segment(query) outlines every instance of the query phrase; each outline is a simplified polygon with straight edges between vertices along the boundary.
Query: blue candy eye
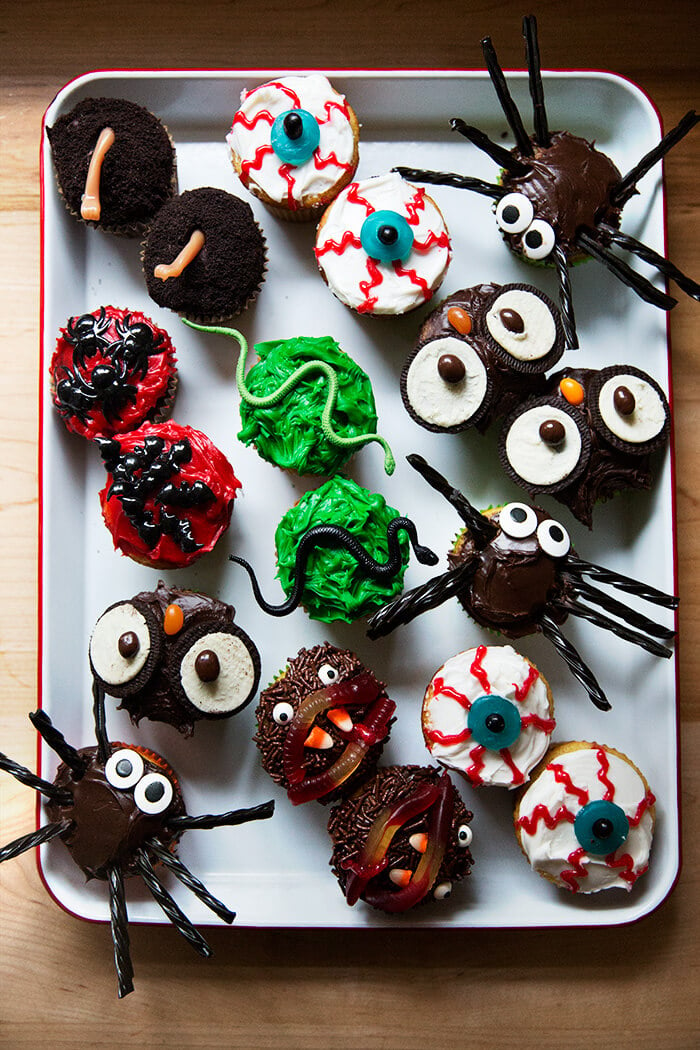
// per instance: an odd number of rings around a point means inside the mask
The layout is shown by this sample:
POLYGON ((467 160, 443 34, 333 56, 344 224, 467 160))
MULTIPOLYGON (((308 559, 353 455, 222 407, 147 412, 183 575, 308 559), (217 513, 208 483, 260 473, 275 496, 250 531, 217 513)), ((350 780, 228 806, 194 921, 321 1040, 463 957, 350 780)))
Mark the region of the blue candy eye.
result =
POLYGON ((510 746, 517 740, 521 729, 521 720, 519 712, 513 703, 495 693, 478 697, 472 704, 468 712, 467 723, 473 739, 488 750, 497 751, 510 746))
POLYGON ((298 166, 306 162, 318 147, 320 139, 319 125, 313 115, 304 109, 292 109, 281 114, 275 119, 271 129, 271 145, 277 157, 285 163, 298 166))
POLYGON ((623 810, 614 803, 604 800, 596 800, 585 805, 576 815, 574 823, 574 831, 579 844, 589 853, 595 855, 607 855, 615 852, 625 841, 629 832, 629 823, 623 810))
POLYGON ((391 210, 380 210, 370 214, 363 223, 360 233, 361 245, 369 257, 382 262, 403 261, 410 253, 414 240, 412 231, 406 219, 398 213, 391 210))

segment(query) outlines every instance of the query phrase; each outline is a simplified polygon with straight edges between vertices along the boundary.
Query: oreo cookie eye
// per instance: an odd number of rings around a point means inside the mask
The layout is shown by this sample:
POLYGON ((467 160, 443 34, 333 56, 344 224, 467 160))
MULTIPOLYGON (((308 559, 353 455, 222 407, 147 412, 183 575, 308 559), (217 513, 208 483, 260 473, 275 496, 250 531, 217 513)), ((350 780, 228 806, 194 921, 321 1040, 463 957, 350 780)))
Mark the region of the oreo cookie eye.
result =
POLYGON ((488 374, 483 362, 471 344, 454 336, 447 336, 432 340, 419 348, 409 363, 402 381, 402 394, 407 409, 416 421, 430 429, 441 430, 466 427, 478 417, 488 397, 489 387, 488 374))
POLYGON ((542 550, 552 558, 566 557, 570 549, 570 538, 566 529, 559 523, 552 519, 547 519, 539 524, 537 528, 537 538, 542 550))
POLYGON ((412 230, 406 218, 397 212, 390 210, 373 211, 364 221, 360 231, 360 238, 363 249, 370 258, 383 262, 404 261, 411 252, 414 238, 412 230))
POLYGON ((89 658, 93 672, 107 688, 128 686, 144 670, 152 650, 152 635, 150 625, 144 613, 129 602, 122 602, 105 611, 94 627, 89 646, 89 658))
POLYGON ((318 147, 320 140, 320 129, 316 118, 305 109, 292 109, 280 114, 273 123, 271 129, 271 144, 274 152, 283 163, 298 166, 306 162, 318 147))
POLYGON ((273 709, 272 714, 273 721, 278 725, 286 725, 290 723, 294 716, 294 709, 290 703, 283 701, 276 703, 273 709))
POLYGON ((327 663, 320 666, 317 673, 319 678, 324 685, 328 685, 332 684, 338 680, 340 676, 339 671, 331 663, 327 663))
POLYGON ((525 195, 514 192, 505 195, 500 199, 496 207, 496 219, 499 229, 506 233, 520 233, 529 227, 534 217, 534 209, 532 203, 525 195))
POLYGON ((452 883, 449 881, 444 881, 435 886, 433 893, 434 900, 441 900, 449 898, 451 896, 452 888, 452 883))
POLYGON ((665 437, 669 413, 667 400, 660 387, 646 374, 633 370, 619 369, 603 381, 597 394, 597 407, 602 424, 618 441, 635 448, 665 437))
POLYGON ((521 729, 521 717, 514 704, 498 694, 486 694, 475 699, 468 711, 467 724, 473 741, 490 751, 500 751, 511 746, 519 737, 521 729))
POLYGON ((464 824, 459 826, 457 833, 457 845, 461 848, 467 848, 472 843, 473 835, 470 825, 464 824))
POLYGON ((503 531, 510 537, 520 539, 528 537, 534 534, 537 528, 537 516, 533 508, 525 504, 517 502, 513 502, 504 506, 499 513, 498 523, 503 531))
POLYGON ((581 472, 589 458, 590 446, 589 436, 582 428, 584 424, 574 409, 563 408, 549 400, 542 400, 517 410, 506 420, 499 442, 499 453, 506 471, 515 475, 515 480, 534 491, 545 490, 553 491, 573 481, 581 472))
POLYGON ((602 799, 593 801, 583 806, 574 819, 574 832, 579 843, 587 853, 598 856, 606 856, 613 853, 626 841, 629 831, 629 822, 622 808, 610 801, 602 799))
POLYGON ((138 752, 125 748, 121 748, 112 754, 105 765, 105 775, 108 782, 111 786, 119 790, 128 790, 138 783, 143 775, 144 769, 143 759, 138 752))
POLYGON ((556 238, 552 226, 543 219, 534 219, 522 235, 521 242, 524 255, 530 260, 539 261, 548 257, 555 246, 556 238))
POLYGON ((139 810, 148 815, 156 815, 165 811, 171 803, 174 793, 172 784, 169 779, 159 772, 151 772, 142 777, 134 789, 134 801, 139 810))
POLYGON ((183 645, 184 650, 180 660, 180 684, 187 700, 203 714, 211 716, 231 714, 243 707, 252 697, 257 687, 259 672, 259 659, 250 639, 235 627, 231 629, 201 633, 192 640, 186 639, 183 645))
POLYGON ((487 330, 498 347, 520 362, 537 362, 549 355, 556 347, 558 335, 557 323, 551 305, 533 291, 520 287, 512 287, 505 290, 491 301, 485 319, 487 330))

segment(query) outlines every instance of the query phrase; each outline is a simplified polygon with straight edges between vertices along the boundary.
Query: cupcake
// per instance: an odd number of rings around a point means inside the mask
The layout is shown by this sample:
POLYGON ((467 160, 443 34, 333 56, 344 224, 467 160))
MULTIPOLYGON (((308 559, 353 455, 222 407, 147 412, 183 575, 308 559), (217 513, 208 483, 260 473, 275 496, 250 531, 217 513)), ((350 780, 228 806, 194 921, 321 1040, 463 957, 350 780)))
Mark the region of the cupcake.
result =
POLYGON ((611 747, 580 741, 555 744, 534 772, 530 783, 518 797, 514 818, 515 832, 522 851, 534 870, 558 887, 587 894, 616 887, 629 891, 648 866, 655 820, 655 799, 644 776, 627 756, 611 747))
POLYGON ((451 657, 434 675, 425 692, 422 711, 422 725, 425 742, 431 756, 444 766, 460 773, 474 786, 503 786, 511 789, 522 785, 546 751, 555 725, 553 716, 554 704, 549 684, 534 665, 510 646, 489 646, 481 645, 451 657))
POLYGON ((331 290, 341 302, 360 313, 376 315, 401 315, 421 305, 430 299, 443 280, 450 260, 450 241, 443 218, 437 206, 424 190, 405 181, 397 173, 389 173, 349 184, 324 213, 317 230, 315 253, 322 276, 331 290))
POLYGON ((315 799, 325 804, 345 797, 374 772, 392 723, 395 703, 387 697, 385 688, 351 651, 339 649, 328 642, 309 649, 301 649, 261 694, 256 712, 257 730, 254 739, 261 756, 263 767, 274 781, 286 789, 290 801, 296 805, 315 799))
POLYGON ((316 73, 306 76, 287 76, 242 92, 240 109, 235 113, 227 141, 233 166, 243 185, 279 217, 298 221, 316 219, 352 178, 358 163, 359 126, 354 112, 343 95, 336 91, 325 76, 316 73))
POLYGON ((667 443, 670 430, 670 409, 664 392, 652 377, 634 366, 618 365, 602 369, 568 368, 550 377, 540 397, 528 399, 511 413, 504 423, 499 441, 499 455, 505 471, 511 479, 532 494, 547 493, 569 508, 578 520, 591 528, 594 506, 624 489, 642 490, 650 488, 652 479, 651 455, 667 443))
POLYGON ((236 493, 241 484, 223 453, 201 431, 169 421, 161 424, 146 424, 131 433, 97 441, 108 476, 100 497, 103 516, 117 550, 137 561, 153 568, 183 568, 210 551, 229 525, 236 493))
POLYGON ((256 693, 260 674, 260 654, 249 636, 234 623, 235 610, 229 605, 201 593, 169 587, 160 580, 155 591, 145 591, 109 607, 99 618, 92 632, 89 649, 90 665, 94 679, 104 691, 120 700, 120 709, 125 709, 135 725, 143 718, 171 724, 185 736, 191 736, 196 721, 229 717, 244 709, 256 693))
POLYGON ((135 429, 145 422, 160 422, 169 415, 177 387, 177 376, 175 352, 169 334, 141 312, 106 306, 85 314, 71 317, 60 331, 50 365, 50 382, 53 401, 67 429, 86 438, 107 437, 135 429))
POLYGON ((81 101, 68 113, 58 118, 53 126, 47 129, 59 190, 71 214, 91 225, 110 232, 134 236, 142 233, 162 206, 177 190, 175 150, 166 129, 150 111, 126 99, 114 98, 88 98, 81 101))
POLYGON ((256 298, 264 278, 266 269, 266 243, 247 203, 223 190, 210 187, 201 187, 178 195, 160 210, 148 233, 143 246, 142 261, 148 293, 157 304, 203 324, 215 324, 239 314, 256 298))
POLYGON ((432 900, 442 901, 451 895, 453 884, 469 874, 473 860, 470 850, 472 813, 467 810, 446 773, 440 773, 436 768, 408 765, 383 768, 351 797, 332 808, 327 828, 333 841, 331 866, 349 905, 360 900, 387 913, 399 913, 432 900))
POLYGON ((565 348, 558 307, 539 290, 527 284, 482 284, 453 293, 431 312, 422 325, 416 343, 403 368, 400 385, 404 405, 410 416, 425 429, 439 433, 455 433, 473 426, 483 433, 496 418, 506 415, 530 395, 543 393, 546 382, 544 373, 558 362, 565 348))

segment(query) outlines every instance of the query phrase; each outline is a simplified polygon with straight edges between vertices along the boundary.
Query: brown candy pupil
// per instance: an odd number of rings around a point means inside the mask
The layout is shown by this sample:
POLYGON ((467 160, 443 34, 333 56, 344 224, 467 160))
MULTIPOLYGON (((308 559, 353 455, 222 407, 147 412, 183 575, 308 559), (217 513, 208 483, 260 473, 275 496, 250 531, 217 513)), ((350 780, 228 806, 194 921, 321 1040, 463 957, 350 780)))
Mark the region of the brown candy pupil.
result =
POLYGON ((504 308, 499 311, 500 319, 505 329, 516 334, 520 334, 524 332, 525 326, 522 316, 516 311, 510 308, 504 308))
POLYGON ((134 656, 138 653, 140 646, 138 637, 136 633, 131 631, 127 631, 121 635, 118 641, 118 651, 123 658, 128 659, 134 656))
POLYGON ((635 411, 636 403, 633 393, 626 386, 622 385, 615 389, 613 396, 614 406, 618 413, 624 416, 629 416, 635 411))
POLYGON ((546 444, 550 446, 556 446, 560 444, 564 441, 566 434, 564 426, 559 420, 551 419, 545 421, 540 425, 539 432, 541 440, 546 444))
POLYGON ((466 374, 465 366, 462 360, 458 356, 451 354, 442 354, 438 360, 437 367, 439 375, 445 382, 453 384, 457 383, 463 380, 466 374))
POLYGON ((202 682, 211 682, 216 680, 220 673, 220 665, 219 660, 215 652, 211 650, 203 650, 196 658, 194 667, 197 675, 202 682))

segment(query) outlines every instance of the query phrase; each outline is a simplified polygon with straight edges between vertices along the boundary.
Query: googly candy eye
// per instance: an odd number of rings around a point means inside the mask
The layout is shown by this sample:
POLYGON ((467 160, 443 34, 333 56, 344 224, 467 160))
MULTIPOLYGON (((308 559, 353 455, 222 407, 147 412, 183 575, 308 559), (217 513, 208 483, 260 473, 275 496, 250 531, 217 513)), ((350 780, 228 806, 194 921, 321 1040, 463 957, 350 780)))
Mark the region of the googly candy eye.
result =
POLYGON ((89 645, 89 657, 93 673, 109 691, 118 691, 119 695, 140 688, 150 675, 150 668, 156 657, 158 630, 152 616, 130 602, 122 602, 106 610, 98 620, 93 630, 89 645))
POLYGON ((541 261, 550 255, 556 243, 555 233, 551 225, 542 219, 534 219, 522 236, 521 240, 523 253, 529 259, 535 261, 541 261))
POLYGON ((459 826, 457 833, 457 845, 461 848, 467 848, 471 843, 473 839, 473 834, 471 828, 467 823, 459 826))
POLYGON ((364 220, 360 232, 360 241, 365 252, 373 259, 383 262, 404 261, 411 252, 414 239, 412 230, 405 217, 392 210, 379 210, 373 212, 364 220))
POLYGON ((203 632, 194 638, 188 637, 183 640, 180 661, 180 683, 186 699, 202 713, 211 716, 231 714, 239 710, 249 702, 256 691, 259 677, 259 657, 256 649, 246 634, 236 627, 231 626, 228 630, 203 632))
POLYGON ((488 694, 477 698, 468 709, 467 724, 472 740, 491 751, 500 751, 511 746, 519 737, 521 729, 521 717, 515 705, 503 697, 496 694, 488 694))
POLYGON ((527 197, 520 193, 513 192, 505 195, 500 199, 496 207, 496 220, 499 227, 504 233, 520 233, 530 226, 534 217, 534 209, 532 203, 527 197))
POLYGON ((504 506, 499 513, 498 522, 503 532, 512 538, 521 539, 533 535, 537 528, 537 516, 533 508, 523 503, 513 502, 504 506))
POLYGON ((629 822, 623 810, 616 804, 610 801, 601 799, 586 804, 576 815, 574 822, 574 833, 581 846, 590 854, 606 856, 615 852, 626 840, 629 833, 629 822))
POLYGON ((281 701, 274 706, 272 713, 273 721, 278 725, 286 725, 290 723, 294 716, 294 709, 291 704, 285 701, 281 701))
POLYGON ((134 801, 139 810, 148 815, 156 815, 165 811, 171 803, 174 793, 172 783, 161 773, 153 772, 147 774, 140 779, 134 790, 134 801))
POLYGON ((292 109, 280 114, 271 125, 271 144, 274 152, 283 163, 299 166, 307 161, 318 147, 320 140, 320 129, 316 118, 305 109, 292 109))
POLYGON ((318 670, 318 677, 324 685, 328 685, 338 680, 339 676, 338 670, 331 664, 327 663, 320 666, 318 670))
POLYGON ((127 748, 120 748, 110 756, 105 765, 105 776, 110 785, 120 790, 126 790, 131 788, 141 780, 144 770, 144 763, 140 753, 127 748))
POLYGON ((566 557, 570 549, 570 538, 566 529, 558 522, 551 518, 540 523, 537 528, 537 538, 541 548, 545 553, 554 558, 566 557))
POLYGON ((452 892, 452 883, 449 881, 444 881, 435 886, 433 893, 434 900, 441 900, 449 898, 452 892))

